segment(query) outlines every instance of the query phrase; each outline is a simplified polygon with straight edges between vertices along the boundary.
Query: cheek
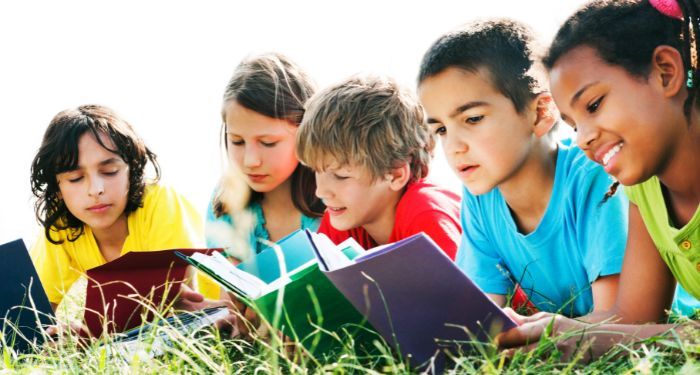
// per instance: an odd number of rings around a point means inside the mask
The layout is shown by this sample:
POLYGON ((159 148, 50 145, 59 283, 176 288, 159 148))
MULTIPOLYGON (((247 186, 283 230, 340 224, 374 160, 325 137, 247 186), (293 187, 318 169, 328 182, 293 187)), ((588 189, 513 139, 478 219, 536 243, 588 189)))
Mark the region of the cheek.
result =
POLYGON ((291 174, 296 168, 299 163, 294 151, 294 145, 295 144, 291 143, 275 149, 270 149, 270 152, 266 153, 267 159, 269 161, 276 161, 274 169, 284 174, 291 174))
POLYGON ((242 147, 237 147, 229 145, 229 147, 227 151, 229 162, 230 162, 235 165, 240 166, 243 164, 243 160, 244 152, 242 147))

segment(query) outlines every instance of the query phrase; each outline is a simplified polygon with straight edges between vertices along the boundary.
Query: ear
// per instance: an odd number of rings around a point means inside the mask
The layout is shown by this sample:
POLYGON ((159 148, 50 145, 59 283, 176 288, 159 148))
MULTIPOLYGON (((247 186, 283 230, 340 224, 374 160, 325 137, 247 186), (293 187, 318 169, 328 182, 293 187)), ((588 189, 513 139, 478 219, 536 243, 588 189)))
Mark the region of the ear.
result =
POLYGON ((404 188, 409 181, 411 176, 410 163, 404 162, 401 166, 393 169, 386 176, 387 181, 389 182, 389 186, 391 190, 395 191, 399 191, 404 188))
POLYGON ((684 66, 682 57, 679 51, 671 46, 661 45, 656 48, 653 53, 652 58, 651 70, 649 79, 658 84, 661 88, 665 97, 672 97, 676 95, 685 87, 686 79, 685 74, 686 70, 684 66))
POLYGON ((550 131, 557 121, 559 117, 559 112, 550 93, 548 92, 544 92, 539 94, 534 100, 536 117, 533 126, 533 132, 537 137, 541 137, 545 135, 550 131))

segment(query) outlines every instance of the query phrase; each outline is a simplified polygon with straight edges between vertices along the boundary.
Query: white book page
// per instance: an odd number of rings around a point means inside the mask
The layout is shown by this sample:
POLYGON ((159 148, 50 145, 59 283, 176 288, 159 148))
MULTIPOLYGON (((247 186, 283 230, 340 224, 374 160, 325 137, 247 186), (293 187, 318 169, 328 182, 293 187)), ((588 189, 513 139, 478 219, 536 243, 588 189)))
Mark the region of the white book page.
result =
POLYGON ((380 245, 373 248, 365 251, 360 254, 355 260, 358 261, 363 259, 367 257, 370 257, 374 254, 381 251, 387 247, 393 244, 394 243, 390 243, 388 244, 380 245))
POLYGON ((207 255, 199 253, 193 254, 191 258, 200 263, 225 280, 240 289, 243 293, 252 298, 256 298, 264 293, 268 288, 268 284, 264 282, 257 277, 239 269, 229 262, 227 259, 217 252, 215 252, 211 255, 207 255))
MULTIPOLYGON (((326 265, 326 271, 331 271, 343 268, 354 263, 354 262, 346 257, 340 249, 345 247, 336 246, 326 235, 319 233, 311 233, 312 239, 317 250, 326 265)), ((320 267, 323 267, 323 263, 319 262, 320 267)))

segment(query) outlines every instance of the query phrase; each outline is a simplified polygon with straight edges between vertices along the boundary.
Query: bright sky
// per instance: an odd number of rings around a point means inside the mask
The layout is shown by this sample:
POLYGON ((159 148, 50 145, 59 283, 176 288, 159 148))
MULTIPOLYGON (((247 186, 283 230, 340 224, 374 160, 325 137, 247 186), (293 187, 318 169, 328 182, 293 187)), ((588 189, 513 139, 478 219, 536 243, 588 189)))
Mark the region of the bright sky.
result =
MULTIPOLYGON (((218 145, 221 98, 226 81, 244 56, 269 51, 283 52, 304 67, 321 87, 360 72, 387 74, 413 89, 420 59, 429 45, 444 32, 473 19, 497 16, 516 18, 530 24, 547 43, 562 21, 584 2, 579 0, 505 0, 475 1, 467 0, 410 2, 402 1, 189 1, 94 1, 21 1, 0 3, 0 173, 0 244, 22 236, 29 245, 40 230, 34 217, 29 178, 30 165, 49 120, 60 110, 86 103, 104 104, 114 109, 132 124, 159 158, 164 182, 174 186, 204 211, 209 197, 222 169, 222 155, 218 145)), ((442 160, 437 159, 433 171, 452 184, 457 184, 442 160)))

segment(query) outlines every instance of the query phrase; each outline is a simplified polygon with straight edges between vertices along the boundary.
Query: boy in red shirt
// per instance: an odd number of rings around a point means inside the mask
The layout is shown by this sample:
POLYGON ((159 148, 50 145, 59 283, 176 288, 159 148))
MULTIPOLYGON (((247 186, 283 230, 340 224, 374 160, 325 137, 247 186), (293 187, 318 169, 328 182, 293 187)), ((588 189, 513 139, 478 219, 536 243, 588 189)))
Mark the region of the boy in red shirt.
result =
POLYGON ((297 153, 300 160, 315 171, 317 185, 316 194, 327 206, 319 230, 337 244, 352 236, 365 249, 397 241, 420 232, 427 234, 453 260, 462 234, 459 223, 459 195, 426 181, 434 140, 425 122, 423 109, 414 95, 399 86, 392 80, 380 77, 354 77, 316 94, 307 104, 307 109, 297 134, 297 153))

